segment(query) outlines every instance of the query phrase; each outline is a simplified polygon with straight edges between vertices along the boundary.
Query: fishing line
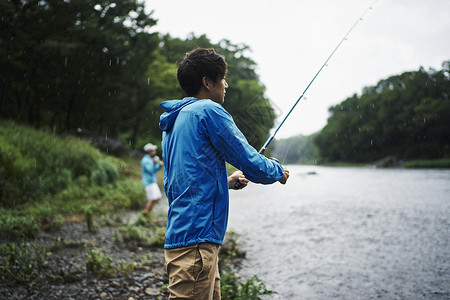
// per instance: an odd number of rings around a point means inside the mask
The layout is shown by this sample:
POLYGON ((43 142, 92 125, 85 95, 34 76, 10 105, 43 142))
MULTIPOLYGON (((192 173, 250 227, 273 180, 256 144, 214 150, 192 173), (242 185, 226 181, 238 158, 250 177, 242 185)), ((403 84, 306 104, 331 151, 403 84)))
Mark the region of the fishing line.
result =
POLYGON ((296 101, 290 110, 279 125, 274 132, 268 139, 259 152, 260 154, 264 154, 266 149, 277 133, 286 120, 294 109, 298 103, 303 97, 306 92, 315 80, 324 67, 327 66, 328 62, 338 49, 345 40, 347 40, 347 37, 353 30, 363 19, 363 18, 368 11, 372 10, 372 6, 379 0, 375 0, 363 13, 356 21, 351 27, 342 39, 328 57, 315 75, 309 83, 303 92, 300 96, 296 101))
POLYGON ((287 149, 283 158, 281 161, 283 164, 286 158, 288 153, 291 146, 292 140, 294 139, 289 139, 289 141, 287 149))

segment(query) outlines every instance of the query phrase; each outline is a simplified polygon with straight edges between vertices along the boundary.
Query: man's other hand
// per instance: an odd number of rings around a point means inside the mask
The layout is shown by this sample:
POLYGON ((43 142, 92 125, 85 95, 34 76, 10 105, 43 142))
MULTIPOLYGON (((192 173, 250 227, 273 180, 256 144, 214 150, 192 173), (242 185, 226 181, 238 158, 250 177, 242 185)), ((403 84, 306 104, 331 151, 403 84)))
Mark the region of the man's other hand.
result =
POLYGON ((286 184, 287 180, 289 177, 289 170, 284 166, 283 165, 284 170, 284 174, 283 177, 278 181, 282 184, 286 184))
POLYGON ((228 183, 229 189, 241 189, 247 186, 247 185, 249 181, 244 175, 242 171, 236 171, 228 177, 228 183), (236 183, 239 182, 239 185, 236 186, 236 183))

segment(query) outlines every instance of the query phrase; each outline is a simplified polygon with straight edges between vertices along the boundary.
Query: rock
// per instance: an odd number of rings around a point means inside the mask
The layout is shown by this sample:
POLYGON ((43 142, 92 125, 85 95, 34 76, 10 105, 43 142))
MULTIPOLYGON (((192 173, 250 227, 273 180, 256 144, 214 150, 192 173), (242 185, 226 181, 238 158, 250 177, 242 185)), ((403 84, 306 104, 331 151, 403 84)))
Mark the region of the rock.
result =
POLYGON ((403 165, 403 161, 399 160, 393 156, 388 156, 374 163, 374 164, 376 168, 383 168, 396 167, 400 167, 403 165))
POLYGON ((115 281, 114 282, 113 280, 112 285, 116 287, 120 287, 121 285, 119 282, 115 281))
POLYGON ((152 288, 146 288, 144 292, 146 292, 144 293, 151 296, 155 296, 160 295, 160 291, 152 288))
POLYGON ((109 295, 105 292, 102 292, 100 295, 100 298, 105 298, 109 295))

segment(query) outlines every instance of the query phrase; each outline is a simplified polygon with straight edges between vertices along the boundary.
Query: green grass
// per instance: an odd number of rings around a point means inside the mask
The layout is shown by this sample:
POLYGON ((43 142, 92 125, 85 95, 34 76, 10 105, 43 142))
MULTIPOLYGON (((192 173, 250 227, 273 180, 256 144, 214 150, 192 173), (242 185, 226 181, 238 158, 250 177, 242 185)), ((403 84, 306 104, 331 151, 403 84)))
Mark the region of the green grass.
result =
POLYGON ((443 158, 445 159, 429 160, 421 160, 405 161, 404 163, 404 167, 407 168, 450 168, 450 158, 443 158))
POLYGON ((11 207, 41 200, 47 196, 55 195, 72 185, 83 184, 101 185, 114 184, 118 179, 121 166, 120 160, 104 155, 84 141, 71 137, 61 138, 51 134, 7 121, 0 121, 0 199, 2 206, 11 207))
POLYGON ((109 156, 104 154, 84 141, 73 137, 60 137, 8 121, 0 121, 0 237, 11 239, 33 238, 39 230, 59 230, 64 215, 85 215, 87 222, 92 221, 92 217, 124 209, 140 209, 144 204, 145 194, 140 181, 140 166, 138 160, 128 158, 124 160, 109 156))
POLYGON ((350 162, 329 162, 321 164, 322 166, 335 167, 365 167, 373 164, 370 163, 350 162))

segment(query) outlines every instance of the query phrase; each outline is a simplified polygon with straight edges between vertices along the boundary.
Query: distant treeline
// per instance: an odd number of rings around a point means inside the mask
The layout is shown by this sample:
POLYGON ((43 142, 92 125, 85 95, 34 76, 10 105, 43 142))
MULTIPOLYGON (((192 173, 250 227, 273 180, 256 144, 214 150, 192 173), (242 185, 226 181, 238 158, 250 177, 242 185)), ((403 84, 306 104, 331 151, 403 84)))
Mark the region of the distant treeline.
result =
POLYGON ((282 163, 287 164, 318 164, 320 160, 319 154, 319 150, 314 142, 314 138, 318 133, 308 136, 300 135, 289 138, 283 139, 278 139, 273 142, 272 147, 272 155, 279 159, 282 163))
POLYGON ((73 132, 80 128, 117 139, 134 148, 139 148, 150 140, 157 143, 161 135, 158 125, 162 110, 159 105, 162 100, 183 98, 183 94, 176 80, 177 62, 189 51, 197 47, 212 47, 227 59, 229 70, 227 78, 229 85, 225 106, 251 143, 259 147, 263 142, 273 124, 275 114, 264 94, 265 89, 255 71, 255 62, 247 56, 248 48, 245 44, 235 45, 225 39, 214 45, 206 36, 191 35, 184 40, 152 32, 152 27, 158 22, 144 10, 144 2, 136 0, 106 1, 79 0, 75 1, 45 0, 33 0, 13 1, 0 1, 2 16, 0 20, 0 117, 61 133, 73 132))
POLYGON ((431 70, 427 71, 421 68, 417 71, 408 72, 379 81, 377 85, 363 89, 362 96, 354 95, 341 103, 328 109, 331 114, 326 125, 314 140, 319 148, 322 159, 330 161, 364 162, 377 160, 387 156, 392 155, 400 159, 437 159, 450 156, 450 60, 443 63, 442 71, 431 70))
POLYGON ((450 158, 450 61, 443 62, 443 69, 438 71, 431 69, 427 71, 421 68, 417 71, 407 72, 379 81, 377 85, 364 88, 361 95, 355 95, 334 106, 329 108, 330 116, 326 126, 319 132, 311 136, 300 136, 275 142, 274 154, 285 159, 287 163, 336 162, 373 162, 389 156, 393 156, 400 160, 410 160, 450 158))

